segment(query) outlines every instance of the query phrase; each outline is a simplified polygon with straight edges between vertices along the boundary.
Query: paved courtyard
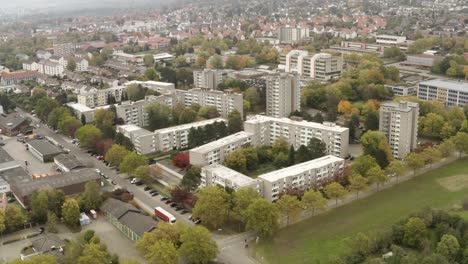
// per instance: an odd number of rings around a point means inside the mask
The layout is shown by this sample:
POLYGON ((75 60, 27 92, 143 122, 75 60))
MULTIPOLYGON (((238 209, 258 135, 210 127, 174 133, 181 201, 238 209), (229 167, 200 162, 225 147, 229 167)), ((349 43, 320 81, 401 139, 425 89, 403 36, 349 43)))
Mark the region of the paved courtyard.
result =
POLYGON ((16 140, 16 137, 4 137, 4 142, 7 143, 3 147, 13 159, 21 161, 28 161, 28 165, 27 167, 28 173, 46 173, 54 171, 53 167, 54 163, 52 162, 44 163, 31 154, 27 149, 26 151, 26 145, 16 140))

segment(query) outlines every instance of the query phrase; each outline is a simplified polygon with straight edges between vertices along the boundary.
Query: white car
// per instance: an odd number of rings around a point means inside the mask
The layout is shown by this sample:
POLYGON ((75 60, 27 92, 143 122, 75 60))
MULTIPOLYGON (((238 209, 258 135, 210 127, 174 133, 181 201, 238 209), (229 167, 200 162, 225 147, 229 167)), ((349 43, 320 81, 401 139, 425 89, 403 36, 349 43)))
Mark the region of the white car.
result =
POLYGON ((96 173, 100 174, 102 172, 98 169, 95 169, 96 173))

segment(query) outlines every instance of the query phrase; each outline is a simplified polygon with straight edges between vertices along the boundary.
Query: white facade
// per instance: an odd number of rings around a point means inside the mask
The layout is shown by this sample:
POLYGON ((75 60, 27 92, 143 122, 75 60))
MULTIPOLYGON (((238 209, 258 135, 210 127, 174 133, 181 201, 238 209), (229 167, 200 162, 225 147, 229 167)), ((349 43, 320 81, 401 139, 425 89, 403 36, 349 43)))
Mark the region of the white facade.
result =
POLYGON ((217 90, 218 85, 222 83, 228 76, 229 73, 234 72, 233 70, 229 70, 209 69, 204 69, 202 70, 197 70, 193 71, 193 75, 194 85, 195 88, 203 88, 213 90, 217 90))
POLYGON ((404 36, 385 35, 377 35, 376 38, 376 43, 378 44, 382 44, 397 45, 406 42, 406 37, 404 36))
POLYGON ((233 190, 246 189, 252 189, 258 192, 262 197, 263 193, 263 183, 261 180, 255 179, 233 170, 229 168, 219 164, 215 164, 213 165, 206 166, 201 169, 201 183, 199 188, 210 186, 219 186, 226 189, 228 188, 233 190))
POLYGON ((463 108, 468 102, 468 82, 460 81, 448 80, 436 79, 418 83, 417 97, 421 100, 436 100, 441 102, 447 106, 457 106, 463 108))
POLYGON ((307 146, 312 138, 317 138, 324 142, 327 147, 327 154, 339 157, 344 158, 348 155, 349 139, 349 129, 347 128, 338 126, 333 123, 326 123, 322 124, 300 120, 296 120, 285 118, 276 118, 267 116, 257 115, 244 122, 244 130, 252 135, 253 141, 254 142, 259 145, 272 145, 278 138, 284 138, 297 149, 302 145, 307 146))
POLYGON ((266 86, 266 111, 267 115, 275 117, 288 117, 292 112, 296 111, 300 111, 301 107, 301 89, 299 80, 298 76, 294 75, 286 74, 277 74, 275 75, 271 75, 267 77, 266 86))
POLYGON ((341 56, 336 56, 329 53, 325 53, 309 54, 309 52, 302 50, 292 50, 285 56, 285 60, 282 61, 283 65, 280 67, 284 68, 285 72, 292 73, 296 73, 304 77, 306 77, 319 80, 328 81, 332 79, 336 79, 340 77, 342 73, 343 69, 343 60, 341 56))
POLYGON ((81 93, 77 97, 78 103, 89 107, 94 108, 100 106, 107 105, 110 97, 114 97, 116 102, 121 102, 122 94, 127 91, 127 87, 123 86, 117 86, 119 87, 114 87, 106 89, 100 89, 102 90, 95 89, 91 91, 81 93))
POLYGON ((305 38, 309 37, 309 28, 299 27, 281 26, 279 30, 279 42, 283 44, 294 44, 305 38))
POLYGON ((122 118, 126 124, 133 124, 141 127, 145 127, 149 125, 148 120, 148 115, 145 108, 152 104, 157 103, 173 107, 173 96, 169 94, 165 94, 158 96, 146 96, 145 99, 134 102, 128 101, 123 102, 116 107, 116 113, 118 118, 122 118))

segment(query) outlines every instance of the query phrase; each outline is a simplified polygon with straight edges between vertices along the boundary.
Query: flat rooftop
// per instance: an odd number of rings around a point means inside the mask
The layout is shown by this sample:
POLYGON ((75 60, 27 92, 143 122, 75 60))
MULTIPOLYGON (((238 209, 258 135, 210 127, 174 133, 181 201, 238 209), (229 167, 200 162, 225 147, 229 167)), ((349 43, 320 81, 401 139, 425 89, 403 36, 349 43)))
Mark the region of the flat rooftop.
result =
POLYGON ((31 140, 27 142, 28 145, 33 148, 39 152, 43 155, 50 155, 54 154, 61 153, 64 151, 46 140, 31 140))
POLYGON ((340 162, 345 160, 331 155, 328 155, 323 157, 302 163, 285 168, 264 174, 257 177, 270 182, 274 182, 287 177, 297 175, 309 170, 314 169, 320 168, 335 162, 340 162))
POLYGON ((46 177, 37 179, 32 179, 12 182, 20 193, 22 197, 32 194, 35 190, 42 189, 48 189, 46 188, 56 189, 65 187, 94 180, 99 180, 100 176, 92 169, 84 169, 75 171, 46 177))
POLYGON ((89 107, 78 103, 67 103, 67 107, 68 106, 72 108, 77 111, 82 112, 80 113, 86 112, 94 110, 89 107))
POLYGON ((326 123, 322 124, 303 120, 302 121, 294 120, 287 118, 277 118, 268 116, 260 115, 256 115, 251 118, 244 123, 259 124, 267 122, 273 122, 292 125, 304 127, 335 132, 343 132, 349 130, 348 128, 339 126, 334 124, 335 123, 326 123))
POLYGON ((419 104, 417 103, 405 101, 394 102, 390 101, 391 102, 385 102, 381 104, 381 107, 389 107, 400 111, 409 112, 413 110, 413 108, 419 108, 419 104))
POLYGON ((219 164, 213 164, 215 165, 211 165, 203 167, 202 170, 208 171, 216 175, 217 177, 229 180, 239 187, 246 187, 256 182, 256 180, 241 173, 224 166, 219 164))
POLYGON ((130 133, 134 135, 141 136, 145 135, 152 134, 152 132, 138 126, 131 124, 127 124, 129 125, 122 125, 118 126, 118 130, 122 130, 126 132, 124 133, 130 133))
POLYGON ((244 140, 247 138, 252 136, 253 134, 246 132, 242 131, 231 135, 212 142, 206 144, 190 150, 190 152, 205 153, 209 152, 215 149, 217 149, 230 144, 244 140))
POLYGON ((205 126, 209 124, 212 124, 216 122, 223 122, 227 123, 227 121, 225 119, 221 118, 214 118, 212 119, 204 120, 202 121, 185 124, 171 127, 155 130, 154 133, 158 133, 162 134, 172 132, 174 131, 187 130, 193 127, 196 127, 205 126))
POLYGON ((468 92, 468 82, 451 80, 435 79, 434 80, 424 81, 420 82, 419 84, 430 86, 440 87, 459 91, 468 92))

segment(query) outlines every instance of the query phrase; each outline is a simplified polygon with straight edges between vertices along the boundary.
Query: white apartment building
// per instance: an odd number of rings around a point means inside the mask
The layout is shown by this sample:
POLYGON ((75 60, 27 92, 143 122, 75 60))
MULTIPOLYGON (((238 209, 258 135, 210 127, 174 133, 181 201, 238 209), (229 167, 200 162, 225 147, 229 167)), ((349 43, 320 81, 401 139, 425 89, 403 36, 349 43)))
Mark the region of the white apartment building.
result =
POLYGON ((237 110, 243 116, 243 98, 242 94, 233 92, 229 90, 225 90, 224 92, 220 91, 207 90, 207 89, 194 88, 186 91, 184 90, 176 90, 175 94, 177 102, 181 102, 188 107, 194 104, 199 104, 201 107, 210 106, 216 107, 218 111, 222 117, 227 118, 232 111, 237 110))
POLYGON ((395 45, 402 44, 406 42, 406 36, 385 35, 384 35, 377 35, 376 38, 376 43, 379 44, 395 45))
POLYGON ((175 86, 173 83, 154 81, 140 81, 135 80, 124 83, 123 86, 136 85, 142 85, 140 86, 150 89, 148 90, 156 91, 160 93, 166 93, 171 92, 171 93, 175 91, 175 86))
POLYGON ((386 136, 391 149, 393 157, 399 159, 403 159, 412 151, 417 147, 418 118, 419 116, 419 105, 416 103, 401 101, 397 103, 389 102, 381 104, 380 109, 379 131, 383 133, 386 136))
POLYGON ((201 70, 197 70, 193 71, 193 73, 194 87, 199 88, 203 88, 213 90, 217 90, 219 84, 221 84, 228 76, 231 72, 234 72, 234 70, 209 69, 208 69, 205 69, 201 70))
POLYGON ((176 149, 184 149, 188 147, 189 139, 189 133, 191 128, 205 127, 216 122, 222 122, 227 123, 226 119, 218 118, 203 120, 202 121, 165 128, 154 131, 154 139, 156 150, 157 151, 167 152, 176 149))
POLYGON ((155 152, 155 145, 153 137, 153 133, 147 130, 137 126, 133 125, 121 125, 117 126, 116 130, 121 133, 125 136, 130 139, 134 146, 136 152, 141 155, 147 154, 155 152))
POLYGON ((287 118, 277 118, 261 115, 257 115, 244 122, 244 130, 252 135, 252 141, 259 145, 272 145, 278 138, 284 138, 297 149, 302 145, 307 146, 312 138, 317 138, 323 141, 327 147, 327 154, 339 157, 344 158, 348 155, 349 141, 349 129, 344 127, 338 126, 333 123, 324 122, 323 124, 299 120, 295 120, 287 118))
POLYGON ((23 62, 22 66, 24 70, 32 71, 36 71, 43 74, 51 76, 63 76, 64 70, 64 66, 59 63, 51 61, 48 61, 42 60, 38 63, 34 62, 23 62))
POLYGON ((288 117, 292 112, 296 111, 300 111, 301 97, 301 88, 298 76, 289 74, 275 74, 267 77, 266 82, 266 111, 267 115, 275 117, 288 117))
POLYGON ((133 124, 141 127, 145 127, 149 125, 148 120, 148 115, 146 112, 146 107, 154 103, 158 103, 172 107, 173 107, 173 96, 170 94, 164 94, 159 96, 147 96, 142 100, 133 102, 131 101, 126 101, 116 106, 116 114, 118 118, 122 118, 126 124, 133 124))
POLYGON ((435 79, 436 80, 423 81, 418 84, 417 97, 421 100, 427 101, 428 100, 436 100, 441 102, 450 107, 453 106, 457 106, 463 108, 465 104, 468 104, 468 82, 460 81, 449 80, 435 79))
POLYGON ((201 183, 199 188, 210 186, 219 186, 225 189, 231 189, 236 191, 242 189, 252 189, 258 192, 263 197, 263 182, 258 179, 254 179, 250 177, 219 164, 214 164, 212 165, 206 166, 201 169, 201 183))
POLYGON ((278 38, 280 43, 283 44, 294 44, 305 38, 308 38, 310 34, 309 33, 309 29, 307 28, 301 27, 281 26, 279 29, 279 33, 278 38))
POLYGON ((323 53, 309 54, 309 52, 304 50, 292 50, 286 54, 284 59, 282 59, 281 64, 278 68, 282 68, 289 73, 296 73, 304 77, 325 81, 340 78, 343 70, 343 58, 340 56, 336 56, 329 53, 323 53))
POLYGON ((335 174, 342 173, 346 162, 342 159, 334 156, 329 155, 323 157, 302 163, 268 173, 258 176, 258 179, 263 180, 263 194, 264 198, 270 201, 276 201, 281 193, 291 188, 297 188, 303 190, 307 190, 311 188, 317 187, 331 179, 335 174))
POLYGON ((247 144, 251 144, 256 145, 252 142, 254 134, 242 131, 220 139, 192 149, 189 151, 190 163, 191 164, 198 167, 202 167, 207 165, 218 164, 222 164, 229 153, 247 144))
POLYGON ((114 87, 106 89, 95 89, 85 92, 78 94, 77 97, 78 103, 89 107, 94 108, 100 106, 107 105, 110 97, 114 97, 116 102, 121 102, 123 92, 126 92, 127 87, 123 86, 117 86, 119 87, 114 87))
POLYGON ((159 151, 166 152, 175 149, 183 149, 188 147, 188 137, 190 129, 193 128, 203 127, 209 124, 212 124, 216 122, 226 122, 226 120, 219 118, 212 119, 197 122, 161 129, 152 132, 132 124, 117 126, 117 131, 122 133, 130 139, 134 145, 136 152, 143 155, 153 153, 159 151))
POLYGON ((416 96, 417 94, 417 87, 416 85, 402 84, 385 84, 384 87, 393 91, 394 96, 416 96))
POLYGON ((58 43, 53 45, 54 53, 54 55, 59 56, 65 56, 72 55, 75 51, 75 45, 72 43, 58 43))

